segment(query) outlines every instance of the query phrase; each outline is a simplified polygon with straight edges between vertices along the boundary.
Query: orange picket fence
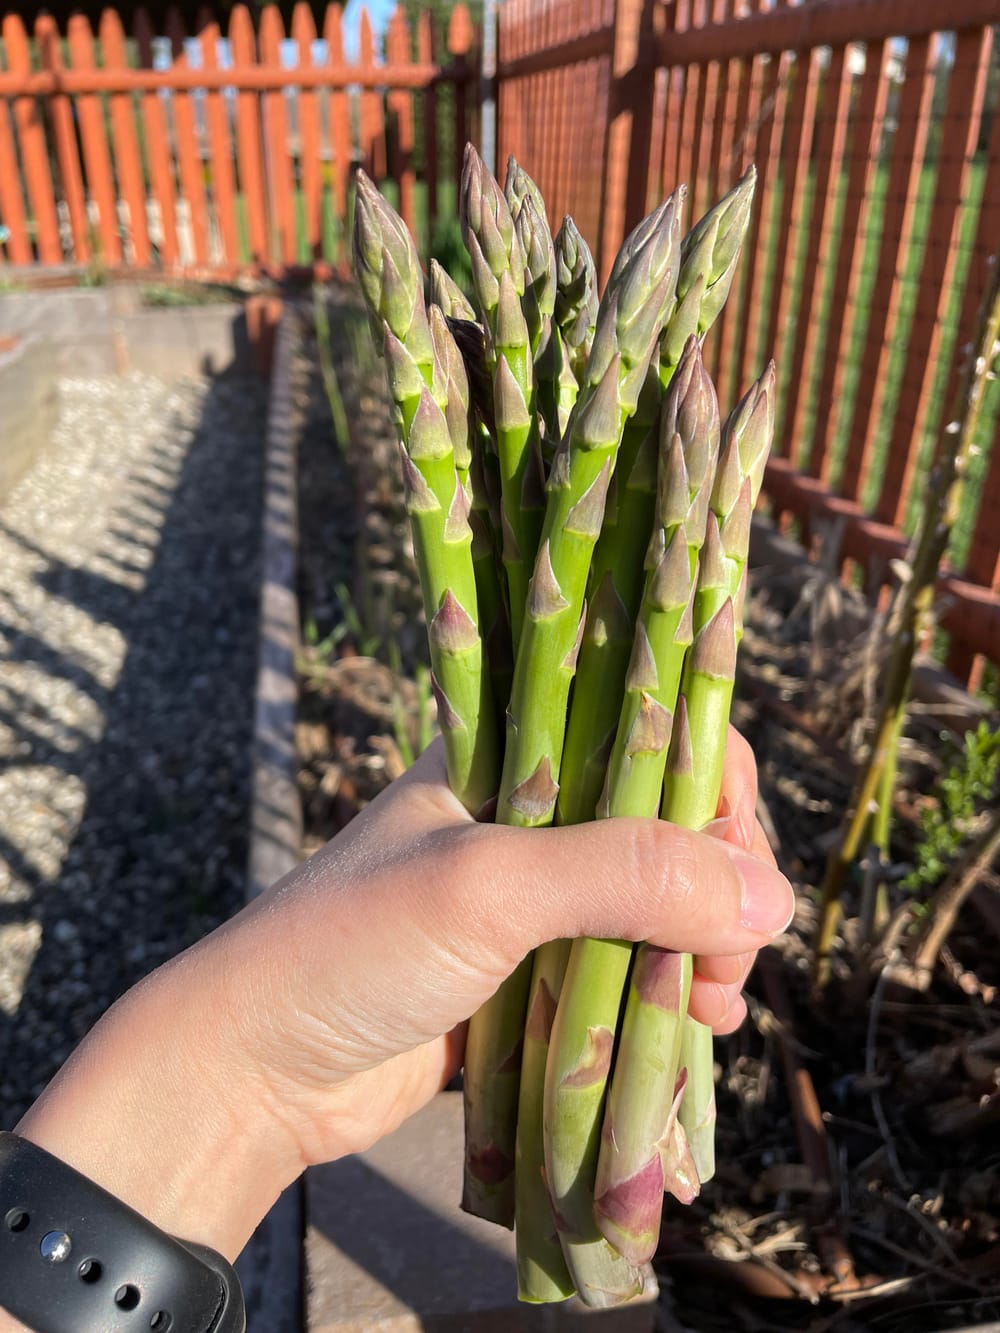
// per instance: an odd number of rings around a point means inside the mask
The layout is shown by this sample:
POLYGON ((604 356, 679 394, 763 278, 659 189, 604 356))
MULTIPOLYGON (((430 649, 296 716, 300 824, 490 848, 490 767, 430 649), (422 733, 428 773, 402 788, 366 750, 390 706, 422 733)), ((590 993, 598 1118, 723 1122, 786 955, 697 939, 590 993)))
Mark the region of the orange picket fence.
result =
POLYGON ((413 33, 401 9, 391 17, 380 52, 368 14, 362 11, 350 58, 341 5, 329 5, 319 32, 310 5, 299 3, 287 33, 277 6, 265 6, 255 20, 246 4, 232 5, 225 23, 204 10, 190 35, 174 10, 160 32, 140 7, 127 35, 117 11, 105 9, 95 33, 84 14, 73 14, 62 30, 51 16, 40 16, 30 33, 16 12, 6 13, 0 30, 0 265, 87 264, 215 275, 336 261, 344 257, 352 172, 360 164, 393 196, 408 223, 426 246, 437 219, 440 190, 456 190, 461 149, 467 135, 473 30, 463 5, 454 9, 445 42, 438 42, 426 10, 413 33))
MULTIPOLYGON (((652 202, 686 181, 690 219, 695 219, 754 162, 759 182, 740 276, 705 352, 727 404, 772 355, 779 366, 780 416, 766 487, 774 513, 797 522, 805 540, 836 538, 842 557, 863 566, 876 588, 906 548, 935 449, 954 410, 959 371, 974 333, 989 260, 1000 247, 1000 60, 994 26, 1000 19, 995 0, 581 0, 507 0, 499 9, 497 81, 499 153, 514 153, 536 177, 556 221, 571 212, 606 276, 622 238, 652 202)), ((953 667, 963 678, 977 680, 985 657, 1000 665, 1000 391, 993 384, 941 599, 953 667)))

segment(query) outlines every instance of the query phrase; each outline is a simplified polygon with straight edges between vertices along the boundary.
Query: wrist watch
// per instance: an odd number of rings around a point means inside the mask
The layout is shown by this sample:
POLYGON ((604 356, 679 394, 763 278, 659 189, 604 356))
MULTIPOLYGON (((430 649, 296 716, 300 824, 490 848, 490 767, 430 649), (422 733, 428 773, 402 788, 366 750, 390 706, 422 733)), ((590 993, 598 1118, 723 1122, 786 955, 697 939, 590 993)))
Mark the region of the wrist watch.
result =
POLYGON ((40 1333, 226 1333, 244 1333, 245 1309, 240 1283, 231 1265, 212 1249, 173 1238, 107 1191, 48 1152, 13 1133, 0 1133, 0 1306, 40 1333))

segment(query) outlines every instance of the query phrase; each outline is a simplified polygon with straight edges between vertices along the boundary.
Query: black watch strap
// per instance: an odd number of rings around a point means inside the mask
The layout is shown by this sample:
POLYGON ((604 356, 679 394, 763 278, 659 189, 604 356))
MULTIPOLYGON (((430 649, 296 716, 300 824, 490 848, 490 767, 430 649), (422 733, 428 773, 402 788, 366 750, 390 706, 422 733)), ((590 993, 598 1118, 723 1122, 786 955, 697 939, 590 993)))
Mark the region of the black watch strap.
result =
POLYGON ((246 1328, 243 1298, 236 1274, 228 1262, 212 1250, 171 1237, 95 1183, 33 1143, 9 1133, 0 1133, 0 1305, 39 1333, 219 1333, 241 1333, 246 1328))

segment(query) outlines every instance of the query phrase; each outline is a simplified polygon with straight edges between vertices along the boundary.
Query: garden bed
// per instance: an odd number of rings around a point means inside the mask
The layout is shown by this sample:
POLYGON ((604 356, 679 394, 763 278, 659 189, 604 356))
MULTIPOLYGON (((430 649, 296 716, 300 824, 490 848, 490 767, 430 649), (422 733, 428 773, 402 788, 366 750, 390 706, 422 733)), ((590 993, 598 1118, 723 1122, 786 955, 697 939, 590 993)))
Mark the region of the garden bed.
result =
MULTIPOLYGON (((668 1203, 658 1265, 664 1326, 698 1329, 950 1329, 1000 1317, 1000 1031, 997 998, 1000 976, 996 883, 985 881, 963 909, 927 992, 903 988, 857 943, 859 885, 848 887, 844 950, 836 956, 833 982, 821 1001, 810 996, 809 966, 815 890, 843 810, 862 737, 859 722, 878 678, 865 636, 870 610, 808 565, 777 561, 755 569, 736 716, 759 757, 763 814, 777 855, 800 891, 795 928, 765 958, 748 985, 751 1017, 738 1034, 718 1043, 719 1171, 696 1203, 686 1210, 668 1203)), ((399 481, 398 450, 382 379, 359 302, 348 287, 329 292, 330 349, 348 431, 335 438, 311 312, 303 312, 303 336, 293 370, 299 444, 301 658, 298 751, 307 853, 338 830, 402 770, 428 728, 424 633, 399 481)), ((950 734, 966 726, 975 706, 937 698, 914 706, 903 758, 889 890, 894 911, 905 905, 900 866, 917 854, 916 816, 955 756, 950 734)), ((906 948, 906 917, 900 916, 898 943, 906 948)))

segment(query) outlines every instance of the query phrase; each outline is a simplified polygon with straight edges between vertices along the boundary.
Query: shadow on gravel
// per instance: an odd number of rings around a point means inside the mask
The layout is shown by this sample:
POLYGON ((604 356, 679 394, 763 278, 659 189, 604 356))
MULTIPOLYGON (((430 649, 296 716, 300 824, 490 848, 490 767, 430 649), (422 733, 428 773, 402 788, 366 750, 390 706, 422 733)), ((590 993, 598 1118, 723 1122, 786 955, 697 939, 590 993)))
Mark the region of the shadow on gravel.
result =
POLYGON ((0 825, 0 859, 7 861, 17 900, 0 903, 0 926, 35 923, 41 937, 15 1014, 0 1013, 0 1128, 10 1128, 105 1008, 127 987, 238 909, 243 901, 246 868, 266 393, 264 382, 228 371, 212 379, 197 422, 184 449, 164 433, 121 480, 122 499, 85 570, 60 559, 6 527, 5 536, 28 550, 35 573, 25 606, 13 604, 31 620, 32 633, 0 620, 0 722, 13 738, 5 762, 34 771, 58 811, 60 786, 85 789, 84 810, 66 809, 65 826, 77 825, 58 873, 44 873, 36 862, 30 838, 0 825), (58 651, 47 639, 43 595, 71 604, 92 621, 118 630, 126 642, 125 660, 116 680, 104 683, 82 644, 79 652, 58 651), (8 684, 11 665, 25 662, 46 677, 46 698, 82 695, 90 726, 76 727, 8 684))

